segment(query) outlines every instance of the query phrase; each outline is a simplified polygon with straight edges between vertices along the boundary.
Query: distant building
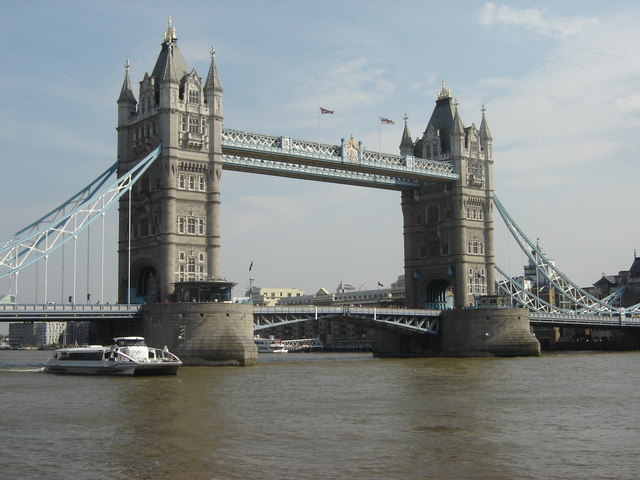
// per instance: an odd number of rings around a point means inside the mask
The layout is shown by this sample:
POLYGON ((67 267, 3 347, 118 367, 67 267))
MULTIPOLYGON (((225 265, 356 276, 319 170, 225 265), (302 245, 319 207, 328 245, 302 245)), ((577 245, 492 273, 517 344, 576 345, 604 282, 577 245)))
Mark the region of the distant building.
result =
POLYGON ((35 341, 36 345, 53 345, 62 343, 67 324, 66 322, 37 322, 35 325, 35 341))
POLYGON ((282 299, 293 298, 304 296, 304 291, 294 288, 272 288, 252 287, 249 295, 253 304, 260 306, 276 306, 282 299))
POLYGON ((587 289, 590 293, 598 298, 603 298, 608 296, 621 289, 620 304, 621 307, 628 307, 640 303, 640 257, 637 257, 634 251, 634 260, 629 270, 623 271, 619 271, 617 275, 606 275, 603 273, 601 278, 593 284, 593 287, 587 289))
POLYGON ((28 346, 36 346, 36 328, 34 322, 18 322, 9 324, 9 339, 8 343, 14 348, 28 346))
MULTIPOLYGON (((391 286, 386 288, 380 282, 377 289, 359 289, 354 285, 341 281, 333 294, 324 288, 320 288, 315 294, 305 295, 303 291, 295 289, 283 289, 277 288, 265 289, 254 286, 252 293, 254 304, 260 305, 295 306, 309 305, 322 306, 338 306, 347 305, 388 307, 393 306, 404 307, 404 277, 402 274, 391 286)), ((266 336, 271 335, 285 339, 312 338, 320 338, 325 348, 350 350, 363 349, 370 349, 377 337, 377 328, 340 320, 319 319, 314 321, 296 323, 271 328, 261 333, 266 336)))
POLYGON ((341 281, 336 289, 335 293, 330 292, 324 288, 319 289, 315 294, 283 297, 278 301, 277 305, 281 306, 304 305, 315 305, 319 306, 334 305, 384 306, 404 306, 404 277, 402 274, 390 287, 386 288, 380 283, 378 289, 369 289, 365 290, 359 289, 352 284, 341 281))

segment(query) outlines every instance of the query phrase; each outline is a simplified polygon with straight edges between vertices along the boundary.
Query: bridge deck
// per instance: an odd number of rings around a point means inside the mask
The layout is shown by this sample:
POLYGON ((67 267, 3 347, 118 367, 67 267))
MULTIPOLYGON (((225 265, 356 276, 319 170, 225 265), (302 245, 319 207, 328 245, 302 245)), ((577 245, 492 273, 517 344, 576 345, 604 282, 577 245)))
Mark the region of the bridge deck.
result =
MULTIPOLYGON (((416 333, 437 334, 442 310, 341 306, 319 306, 307 305, 284 307, 254 307, 254 325, 257 330, 304 321, 336 318, 365 321, 416 333)), ((110 320, 136 318, 142 316, 142 304, 18 304, 6 303, 0 305, 0 322, 110 320)), ((596 315, 530 312, 530 323, 534 325, 567 326, 608 328, 617 327, 640 327, 640 316, 596 315)))

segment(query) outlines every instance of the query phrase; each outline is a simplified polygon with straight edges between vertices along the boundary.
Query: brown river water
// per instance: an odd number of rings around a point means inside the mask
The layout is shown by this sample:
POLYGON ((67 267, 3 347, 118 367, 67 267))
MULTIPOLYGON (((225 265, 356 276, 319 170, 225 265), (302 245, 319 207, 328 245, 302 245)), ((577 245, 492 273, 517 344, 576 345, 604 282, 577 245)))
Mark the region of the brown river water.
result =
POLYGON ((0 424, 0 479, 72 478, 77 479, 437 479, 637 479, 640 474, 640 353, 555 353, 536 358, 432 359, 377 359, 368 354, 330 353, 262 355, 258 365, 250 367, 182 367, 177 376, 145 378, 62 376, 43 373, 41 367, 50 352, 26 351, 0 351, 0 397, 3 403, 0 424))

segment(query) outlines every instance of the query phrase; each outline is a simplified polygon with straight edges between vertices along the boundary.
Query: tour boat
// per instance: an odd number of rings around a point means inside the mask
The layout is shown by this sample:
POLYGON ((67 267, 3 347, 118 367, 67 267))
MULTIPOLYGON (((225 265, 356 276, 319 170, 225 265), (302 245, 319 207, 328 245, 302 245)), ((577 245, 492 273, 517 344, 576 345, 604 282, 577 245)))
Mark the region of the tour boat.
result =
POLYGON ((258 349, 258 353, 287 353, 288 350, 284 344, 283 344, 273 336, 271 336, 268 338, 254 337, 254 342, 258 349))
POLYGON ((168 351, 167 347, 160 349, 146 346, 145 342, 143 337, 116 337, 112 346, 93 346, 64 348, 55 350, 52 357, 44 366, 44 371, 48 373, 71 374, 107 375, 176 375, 178 370, 182 363, 178 357, 168 351))

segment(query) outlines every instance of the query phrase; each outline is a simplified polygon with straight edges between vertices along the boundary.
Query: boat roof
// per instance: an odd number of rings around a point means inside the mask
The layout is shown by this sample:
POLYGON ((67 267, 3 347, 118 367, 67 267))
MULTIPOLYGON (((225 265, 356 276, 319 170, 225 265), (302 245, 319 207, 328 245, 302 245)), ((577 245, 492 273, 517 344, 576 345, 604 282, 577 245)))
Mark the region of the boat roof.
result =
POLYGON ((73 347, 66 347, 54 350, 57 352, 66 351, 90 351, 103 350, 110 349, 110 347, 106 347, 101 345, 87 345, 89 346, 73 347))

